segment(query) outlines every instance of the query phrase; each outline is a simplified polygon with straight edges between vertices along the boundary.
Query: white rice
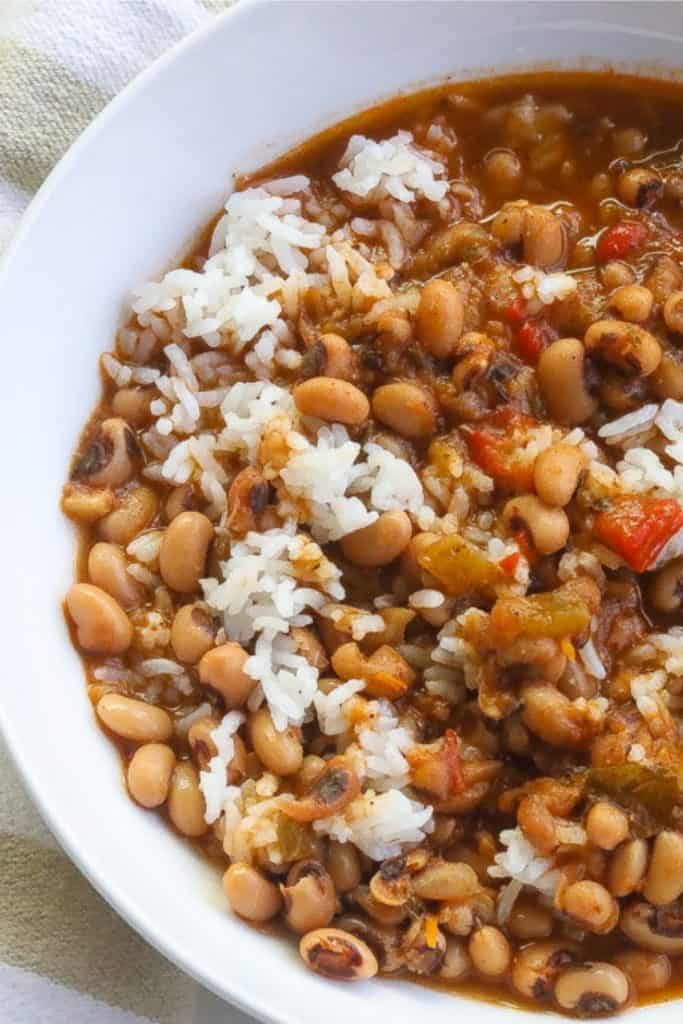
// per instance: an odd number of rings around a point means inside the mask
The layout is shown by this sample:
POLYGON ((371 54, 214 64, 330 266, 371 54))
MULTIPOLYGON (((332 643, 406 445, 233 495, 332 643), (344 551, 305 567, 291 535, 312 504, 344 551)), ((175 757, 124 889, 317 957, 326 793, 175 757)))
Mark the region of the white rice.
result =
POLYGON ((379 794, 369 789, 349 804, 344 813, 314 822, 314 830, 339 842, 351 842, 375 862, 398 856, 405 848, 419 844, 433 828, 433 810, 394 788, 379 794))
POLYGON ((325 592, 336 599, 345 596, 339 581, 340 572, 322 553, 316 544, 301 535, 297 536, 295 523, 289 523, 284 527, 260 533, 249 532, 244 540, 233 542, 229 559, 221 564, 222 581, 211 579, 201 581, 210 608, 222 613, 225 634, 228 639, 243 644, 255 640, 253 655, 245 662, 245 671, 259 683, 258 698, 264 697, 268 703, 276 728, 283 730, 290 722, 299 726, 317 691, 318 672, 296 650, 296 646, 288 635, 291 626, 305 626, 312 622, 310 612, 321 608, 326 602, 325 592), (318 565, 317 582, 320 589, 299 584, 297 564, 318 565))
POLYGON ((209 825, 217 820, 224 809, 226 801, 229 797, 227 781, 227 770, 235 751, 233 736, 245 720, 245 716, 241 712, 231 711, 224 716, 219 726, 211 732, 211 738, 216 746, 217 753, 209 762, 208 769, 200 772, 200 787, 206 803, 205 820, 209 825))
POLYGON ((313 700, 321 732, 325 735, 333 736, 346 732, 350 724, 345 711, 345 706, 350 699, 365 688, 365 681, 360 679, 351 679, 334 688, 328 695, 320 691, 314 695, 313 700))
POLYGON ((577 289, 576 279, 571 275, 563 273, 546 273, 536 268, 526 265, 513 273, 512 278, 520 285, 522 296, 529 301, 535 299, 544 305, 549 305, 556 301, 563 301, 577 289))
POLYGON ((445 599, 444 595, 440 591, 433 589, 425 589, 414 592, 409 598, 409 604, 411 608, 418 609, 432 609, 440 607, 444 603, 445 599))
POLYGON ((332 176, 334 183, 341 189, 361 198, 379 199, 383 196, 390 196, 402 202, 409 203, 420 197, 437 202, 447 194, 448 182, 436 179, 444 176, 444 165, 431 154, 415 146, 412 133, 400 131, 390 139, 378 142, 359 135, 352 136, 340 161, 341 170, 332 176))
POLYGON ((598 436, 608 442, 647 430, 655 421, 659 407, 655 404, 648 404, 602 426, 598 431, 598 436))
POLYGON ((409 783, 409 765, 404 755, 416 745, 412 728, 405 724, 401 724, 397 712, 389 701, 383 700, 369 702, 370 719, 359 729, 357 737, 358 751, 362 761, 363 780, 369 783, 375 791, 398 790, 402 789, 409 783))
POLYGON ((494 856, 494 863, 488 869, 488 874, 493 878, 507 878, 539 891, 548 896, 553 896, 560 881, 560 873, 554 869, 552 860, 543 857, 526 838, 519 827, 501 831, 499 838, 505 849, 494 856))

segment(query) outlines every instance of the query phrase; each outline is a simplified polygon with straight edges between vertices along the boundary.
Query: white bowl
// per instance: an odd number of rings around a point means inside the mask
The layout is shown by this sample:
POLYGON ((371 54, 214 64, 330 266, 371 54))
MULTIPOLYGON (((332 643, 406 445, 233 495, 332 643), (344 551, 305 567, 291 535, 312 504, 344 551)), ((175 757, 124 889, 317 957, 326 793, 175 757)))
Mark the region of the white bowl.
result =
MULTIPOLYGON (((110 344, 130 285, 162 270, 220 204, 235 169, 250 169, 338 118, 397 91, 442 78, 541 63, 568 66, 614 64, 637 70, 676 69, 680 58, 683 6, 676 4, 388 3, 244 3, 172 52, 126 90, 92 125, 53 173, 33 203, 0 275, 6 389, 0 413, 6 486, 2 505, 3 625, 2 719, 9 745, 33 797, 64 848, 103 895, 143 936, 207 987, 264 1019, 295 1024, 318 1024, 322 1010, 327 1019, 372 1024, 380 1018, 402 1024, 427 1013, 434 1024, 450 1021, 454 1012, 475 1013, 472 1003, 404 983, 335 986, 305 971, 292 947, 256 932, 228 916, 215 873, 155 817, 135 807, 124 793, 117 753, 94 725, 78 658, 70 645, 59 604, 73 574, 74 537, 58 510, 59 492, 80 430, 98 392, 97 355, 110 344)), ((484 1022, 509 1014, 508 1010, 480 1002, 475 1010, 484 1022)), ((674 1007, 638 1010, 638 1016, 674 1014, 674 1007)))

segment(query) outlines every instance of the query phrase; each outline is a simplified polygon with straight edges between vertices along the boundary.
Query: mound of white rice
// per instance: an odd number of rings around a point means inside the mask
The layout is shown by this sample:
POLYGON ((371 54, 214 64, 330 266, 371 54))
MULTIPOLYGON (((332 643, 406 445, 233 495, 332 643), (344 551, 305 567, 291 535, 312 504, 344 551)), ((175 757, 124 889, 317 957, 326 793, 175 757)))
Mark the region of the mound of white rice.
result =
POLYGON ((542 856, 526 838, 519 827, 501 831, 499 838, 505 849, 495 855, 493 864, 487 871, 492 878, 501 879, 508 878, 521 884, 535 889, 548 896, 553 896, 560 881, 560 873, 554 869, 552 861, 542 856))
POLYGON ((407 203, 421 197, 437 202, 444 198, 448 189, 448 182, 436 180, 444 175, 444 166, 434 155, 415 146, 412 133, 400 131, 390 139, 378 142, 359 135, 351 136, 340 163, 342 169, 331 178, 339 188, 361 198, 375 200, 388 196, 407 203))
POLYGON ((321 819, 314 823, 314 830, 339 842, 351 842, 373 860, 380 861, 399 855, 404 847, 419 844, 433 829, 433 810, 394 788, 380 794, 369 789, 348 805, 343 814, 321 819))

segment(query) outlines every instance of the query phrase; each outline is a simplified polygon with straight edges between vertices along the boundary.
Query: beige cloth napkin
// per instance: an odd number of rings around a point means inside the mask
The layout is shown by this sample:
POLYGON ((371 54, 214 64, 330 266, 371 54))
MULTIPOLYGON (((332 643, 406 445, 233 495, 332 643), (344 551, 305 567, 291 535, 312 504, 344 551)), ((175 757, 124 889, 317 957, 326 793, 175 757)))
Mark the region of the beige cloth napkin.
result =
MULTIPOLYGON (((0 740, 0 1020, 9 1024, 215 1024, 248 1020, 203 991, 144 942, 108 907, 60 850, 29 801, 0 740)), ((228 6, 231 0, 0 0, 0 253, 10 239, 27 204, 49 170, 93 117, 134 75, 181 37, 206 23, 228 6)))

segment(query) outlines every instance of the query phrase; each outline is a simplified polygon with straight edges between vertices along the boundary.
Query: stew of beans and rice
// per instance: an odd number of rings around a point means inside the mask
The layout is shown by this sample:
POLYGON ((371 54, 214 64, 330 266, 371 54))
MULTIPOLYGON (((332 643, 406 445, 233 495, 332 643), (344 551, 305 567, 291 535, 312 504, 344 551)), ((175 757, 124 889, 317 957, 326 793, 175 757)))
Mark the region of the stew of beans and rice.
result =
POLYGON ((546 73, 446 86, 385 104, 338 126, 248 180, 243 180, 184 266, 136 291, 130 320, 102 360, 103 394, 79 444, 61 504, 81 532, 78 579, 65 598, 98 721, 121 748, 128 792, 141 807, 158 811, 222 865, 226 905, 248 922, 284 921, 309 969, 343 981, 397 974, 581 1016, 599 1016, 673 992, 683 952, 683 396, 683 95, 679 86, 604 74, 546 73))

